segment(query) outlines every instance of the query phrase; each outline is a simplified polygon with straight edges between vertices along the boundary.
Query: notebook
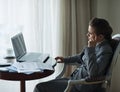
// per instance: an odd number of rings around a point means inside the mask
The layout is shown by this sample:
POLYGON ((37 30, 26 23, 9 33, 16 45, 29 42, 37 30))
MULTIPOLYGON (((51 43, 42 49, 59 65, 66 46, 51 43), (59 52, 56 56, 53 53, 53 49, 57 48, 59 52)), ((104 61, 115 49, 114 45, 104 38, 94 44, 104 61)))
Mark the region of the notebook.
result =
POLYGON ((15 54, 16 60, 20 62, 27 61, 39 61, 37 60, 44 62, 45 62, 49 59, 49 55, 48 54, 44 54, 35 52, 27 52, 27 51, 24 39, 22 32, 21 32, 17 34, 11 38, 13 49, 15 54))

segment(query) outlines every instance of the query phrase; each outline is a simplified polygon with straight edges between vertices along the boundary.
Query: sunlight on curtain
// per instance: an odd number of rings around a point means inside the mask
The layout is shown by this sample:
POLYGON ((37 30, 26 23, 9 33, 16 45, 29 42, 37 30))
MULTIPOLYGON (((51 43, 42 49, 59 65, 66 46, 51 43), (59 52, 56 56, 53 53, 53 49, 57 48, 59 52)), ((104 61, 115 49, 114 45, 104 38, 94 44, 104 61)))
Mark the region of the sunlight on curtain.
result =
MULTIPOLYGON (((4 51, 5 50, 9 49, 7 48, 12 48, 10 39, 11 37, 19 32, 23 32, 24 37, 26 45, 28 51, 32 51, 46 53, 50 54, 50 56, 54 57, 58 55, 62 55, 62 39, 60 26, 61 21, 60 10, 61 4, 61 0, 0 0, 0 40, 2 45, 0 45, 1 48, 2 46, 1 52, 2 55, 4 51), (8 45, 9 44, 11 45, 8 45)), ((30 87, 29 89, 27 88, 27 92, 32 92, 33 89, 35 85, 38 81, 34 82, 34 81, 32 82, 27 84, 27 87, 30 87)), ((45 79, 46 81, 52 78, 54 78, 55 75, 52 76, 52 77, 45 79)), ((3 89, 5 90, 4 92, 8 89, 3 89)), ((18 89, 17 87, 16 90, 18 89)), ((2 86, 1 87, 2 89, 2 86)))
MULTIPOLYGON (((35 51, 39 52, 48 53, 52 56, 55 56, 56 54, 60 54, 58 50, 58 49, 60 46, 58 42, 59 42, 59 29, 60 13, 60 5, 59 5, 60 0, 0 0, 0 25, 4 25, 4 27, 5 29, 7 25, 8 26, 12 29, 14 29, 14 33, 18 33, 15 31, 17 27, 20 30, 17 32, 22 31, 25 38, 25 40, 28 51, 35 51)), ((8 29, 9 31, 9 28, 8 29)))
POLYGON ((37 11, 34 14, 38 15, 36 17, 36 21, 33 22, 35 22, 34 25, 36 30, 34 31, 35 33, 35 38, 37 42, 36 41, 36 46, 37 50, 41 52, 41 51, 45 53, 50 53, 50 55, 54 56, 59 53, 56 51, 58 51, 59 43, 58 44, 59 38, 58 40, 59 36, 59 31, 60 31, 59 27, 60 15, 59 11, 60 12, 59 4, 59 0, 38 0, 37 4, 39 5, 36 8, 37 11))

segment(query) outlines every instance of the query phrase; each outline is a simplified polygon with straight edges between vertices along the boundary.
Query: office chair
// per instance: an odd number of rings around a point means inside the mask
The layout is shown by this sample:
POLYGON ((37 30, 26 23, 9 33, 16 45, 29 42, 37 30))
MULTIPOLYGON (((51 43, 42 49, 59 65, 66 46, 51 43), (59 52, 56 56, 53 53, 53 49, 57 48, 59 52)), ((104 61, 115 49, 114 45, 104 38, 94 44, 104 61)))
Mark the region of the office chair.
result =
MULTIPOLYGON (((67 87, 64 92, 70 92, 72 86, 75 85, 85 84, 86 85, 98 84, 102 83, 103 84, 103 88, 104 92, 113 92, 109 90, 113 90, 113 87, 112 89, 110 88, 112 84, 110 83, 113 83, 113 78, 112 80, 113 76, 113 71, 116 72, 114 71, 116 66, 117 62, 120 62, 120 34, 117 34, 113 36, 112 39, 111 45, 113 49, 114 53, 112 60, 112 61, 109 68, 107 73, 106 76, 91 78, 76 80, 69 80, 68 83, 67 87)), ((62 71, 56 78, 58 78, 62 77, 65 71, 67 65, 65 63, 62 71)), ((118 91, 120 92, 120 90, 118 91)), ((115 90, 114 92, 116 92, 115 90)))

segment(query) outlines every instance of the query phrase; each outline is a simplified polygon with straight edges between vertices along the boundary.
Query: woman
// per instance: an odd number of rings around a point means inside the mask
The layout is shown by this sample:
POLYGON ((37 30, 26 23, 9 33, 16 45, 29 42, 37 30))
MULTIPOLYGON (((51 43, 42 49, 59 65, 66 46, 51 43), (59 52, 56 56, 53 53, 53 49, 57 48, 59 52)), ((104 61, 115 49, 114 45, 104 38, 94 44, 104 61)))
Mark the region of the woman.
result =
MULTIPOLYGON (((78 80, 82 78, 95 77, 99 76, 103 76, 105 75, 110 62, 113 54, 112 49, 110 43, 111 39, 112 29, 108 22, 104 19, 98 18, 93 18, 89 23, 88 31, 87 35, 88 39, 88 46, 84 48, 82 52, 80 54, 72 56, 66 57, 61 57, 59 56, 55 58, 57 62, 66 63, 78 63, 81 65, 71 74, 70 78, 65 78, 57 79, 50 81, 42 83, 40 83, 35 87, 34 92, 64 92, 65 89, 67 85, 67 83, 69 79, 74 80, 78 80)), ((72 87, 71 92, 98 92, 98 90, 101 92, 102 92, 101 84, 97 84, 95 85, 76 85, 72 87)))

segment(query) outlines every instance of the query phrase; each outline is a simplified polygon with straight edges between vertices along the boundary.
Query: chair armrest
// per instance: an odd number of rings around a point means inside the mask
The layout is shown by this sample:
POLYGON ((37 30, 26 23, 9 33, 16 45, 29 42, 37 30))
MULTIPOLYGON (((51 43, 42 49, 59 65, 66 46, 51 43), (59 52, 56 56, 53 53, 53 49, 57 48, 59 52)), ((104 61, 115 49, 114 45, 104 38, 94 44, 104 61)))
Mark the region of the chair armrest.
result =
MULTIPOLYGON (((66 70, 66 64, 64 63, 60 63, 63 64, 62 68, 61 69, 61 73, 60 71, 59 75, 56 76, 56 79, 63 77, 64 74, 66 70)), ((57 62, 56 66, 58 64, 57 62)))
POLYGON ((65 75, 67 65, 77 65, 75 66, 79 65, 75 63, 56 63, 54 67, 58 64, 63 64, 63 68, 61 69, 61 73, 55 78, 59 78, 63 77, 64 73, 65 75))
POLYGON ((83 84, 87 85, 96 84, 104 83, 106 81, 105 78, 99 78, 101 79, 97 78, 88 78, 86 79, 74 80, 70 80, 69 79, 68 84, 65 90, 63 91, 66 92, 70 92, 71 89, 73 85, 78 85, 83 84), (97 79, 99 80, 96 80, 97 79))

